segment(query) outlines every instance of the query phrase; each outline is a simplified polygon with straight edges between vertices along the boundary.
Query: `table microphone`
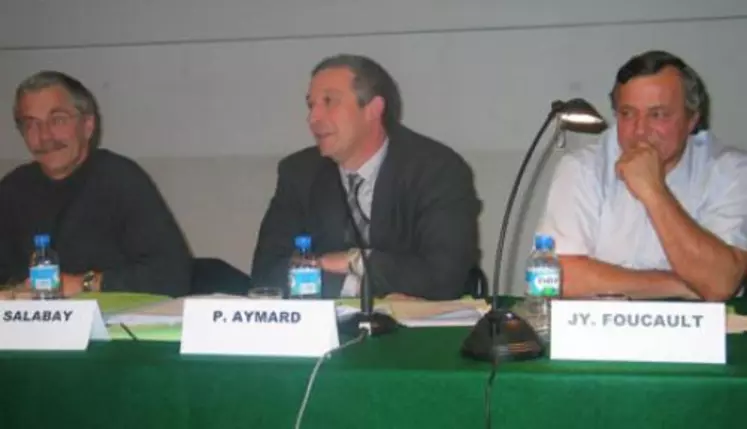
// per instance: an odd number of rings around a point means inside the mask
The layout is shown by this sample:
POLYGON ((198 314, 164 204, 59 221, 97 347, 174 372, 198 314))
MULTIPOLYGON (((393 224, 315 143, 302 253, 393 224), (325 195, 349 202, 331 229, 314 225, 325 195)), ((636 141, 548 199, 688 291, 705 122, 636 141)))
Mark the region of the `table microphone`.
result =
MULTIPOLYGON (((338 323, 338 329, 343 335, 355 336, 364 329, 370 337, 390 333, 401 327, 391 316, 382 313, 374 312, 373 299, 373 270, 369 260, 369 256, 365 249, 368 247, 357 224, 351 208, 347 200, 347 193, 341 180, 339 184, 348 222, 351 224, 356 247, 360 250, 360 256, 364 270, 361 277, 360 290, 360 305, 361 311, 352 315, 344 321, 338 323)), ((352 190, 357 200, 357 189, 352 190)))

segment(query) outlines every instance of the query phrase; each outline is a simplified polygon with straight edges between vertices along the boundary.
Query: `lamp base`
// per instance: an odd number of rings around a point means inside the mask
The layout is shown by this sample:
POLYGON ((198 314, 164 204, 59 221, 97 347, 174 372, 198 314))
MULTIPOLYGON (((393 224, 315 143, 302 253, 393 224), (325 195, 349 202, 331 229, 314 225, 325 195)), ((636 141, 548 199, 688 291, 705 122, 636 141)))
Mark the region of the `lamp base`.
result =
POLYGON ((369 336, 377 336, 391 333, 403 327, 394 319, 390 316, 385 314, 375 312, 369 315, 360 312, 351 316, 345 320, 338 323, 338 330, 342 335, 349 336, 357 336, 361 329, 366 329, 370 332, 369 336), (367 323, 370 328, 365 327, 367 323))
POLYGON ((534 330, 527 322, 511 311, 503 309, 492 309, 480 319, 463 343, 461 350, 461 354, 466 357, 477 360, 492 362, 497 358, 500 362, 527 360, 538 358, 543 354, 544 350, 540 339, 534 330))

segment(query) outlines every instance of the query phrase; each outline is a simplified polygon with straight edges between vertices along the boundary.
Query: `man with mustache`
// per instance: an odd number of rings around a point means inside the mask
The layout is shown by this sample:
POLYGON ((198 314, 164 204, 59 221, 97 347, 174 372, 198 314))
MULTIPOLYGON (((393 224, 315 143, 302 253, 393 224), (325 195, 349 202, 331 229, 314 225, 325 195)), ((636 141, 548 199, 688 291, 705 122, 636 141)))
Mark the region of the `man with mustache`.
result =
POLYGON ((746 267, 747 229, 747 155, 742 151, 720 144, 703 125, 707 110, 705 89, 696 72, 678 57, 664 51, 649 51, 633 57, 619 69, 610 97, 617 123, 595 144, 565 155, 557 165, 539 232, 555 236, 563 272, 564 296, 587 296, 612 293, 639 298, 670 297, 724 301, 737 292, 746 267))
POLYGON ((307 123, 317 145, 289 155, 279 163, 277 188, 262 223, 253 261, 253 284, 287 287, 289 263, 295 236, 303 233, 310 234, 323 271, 323 297, 359 296, 363 251, 368 255, 374 296, 441 300, 457 298, 464 294, 469 271, 478 262, 477 220, 480 208, 470 168, 460 156, 446 146, 401 125, 401 99, 396 83, 381 66, 369 58, 353 55, 341 55, 325 59, 314 68, 306 97, 308 109, 307 123), (347 204, 363 237, 363 245, 358 242, 347 214, 347 204))
POLYGON ((191 260, 188 248, 174 218, 156 187, 144 170, 131 160, 99 147, 100 118, 95 98, 78 80, 57 71, 42 71, 27 78, 17 87, 13 112, 18 129, 34 161, 21 166, 5 176, 0 183, 0 284, 23 282, 29 276, 29 261, 34 248, 34 234, 50 234, 52 246, 60 256, 63 295, 70 296, 83 291, 121 291, 144 292, 176 296, 185 294, 189 286, 191 260))

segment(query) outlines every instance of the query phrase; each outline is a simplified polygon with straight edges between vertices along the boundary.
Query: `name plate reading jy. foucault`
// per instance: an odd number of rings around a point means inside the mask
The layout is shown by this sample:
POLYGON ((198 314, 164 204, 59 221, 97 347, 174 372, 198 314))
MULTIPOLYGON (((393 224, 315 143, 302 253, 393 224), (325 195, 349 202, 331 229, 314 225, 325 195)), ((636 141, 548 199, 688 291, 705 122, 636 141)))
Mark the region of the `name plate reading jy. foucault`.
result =
POLYGON ((0 301, 0 350, 86 350, 90 339, 99 340, 108 340, 109 336, 96 300, 16 300, 14 301, 0 301))
POLYGON ((552 304, 551 321, 551 359, 568 360, 589 360, 724 364, 726 359, 726 311, 723 303, 644 301, 606 301, 554 300, 552 304))
POLYGON ((339 345, 334 301, 318 300, 210 299, 187 299, 184 304, 181 350, 181 354, 208 354, 227 355, 272 356, 318 357, 339 345))

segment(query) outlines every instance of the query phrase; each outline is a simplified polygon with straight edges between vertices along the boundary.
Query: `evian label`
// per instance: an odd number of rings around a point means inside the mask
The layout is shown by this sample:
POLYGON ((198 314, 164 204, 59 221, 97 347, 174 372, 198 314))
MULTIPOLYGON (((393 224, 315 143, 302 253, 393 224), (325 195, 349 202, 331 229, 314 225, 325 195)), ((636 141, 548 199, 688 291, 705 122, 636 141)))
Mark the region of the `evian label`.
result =
POLYGON ((30 268, 30 283, 33 290, 40 291, 54 291, 59 289, 60 284, 59 267, 56 265, 38 265, 30 268))
POLYGON ((290 293, 291 297, 320 295, 322 287, 322 278, 321 269, 317 267, 298 267, 296 268, 292 268, 289 273, 290 281, 290 293))
POLYGON ((527 270, 526 275, 526 279, 529 295, 536 296, 555 297, 560 295, 560 272, 559 268, 547 267, 532 267, 527 270))

